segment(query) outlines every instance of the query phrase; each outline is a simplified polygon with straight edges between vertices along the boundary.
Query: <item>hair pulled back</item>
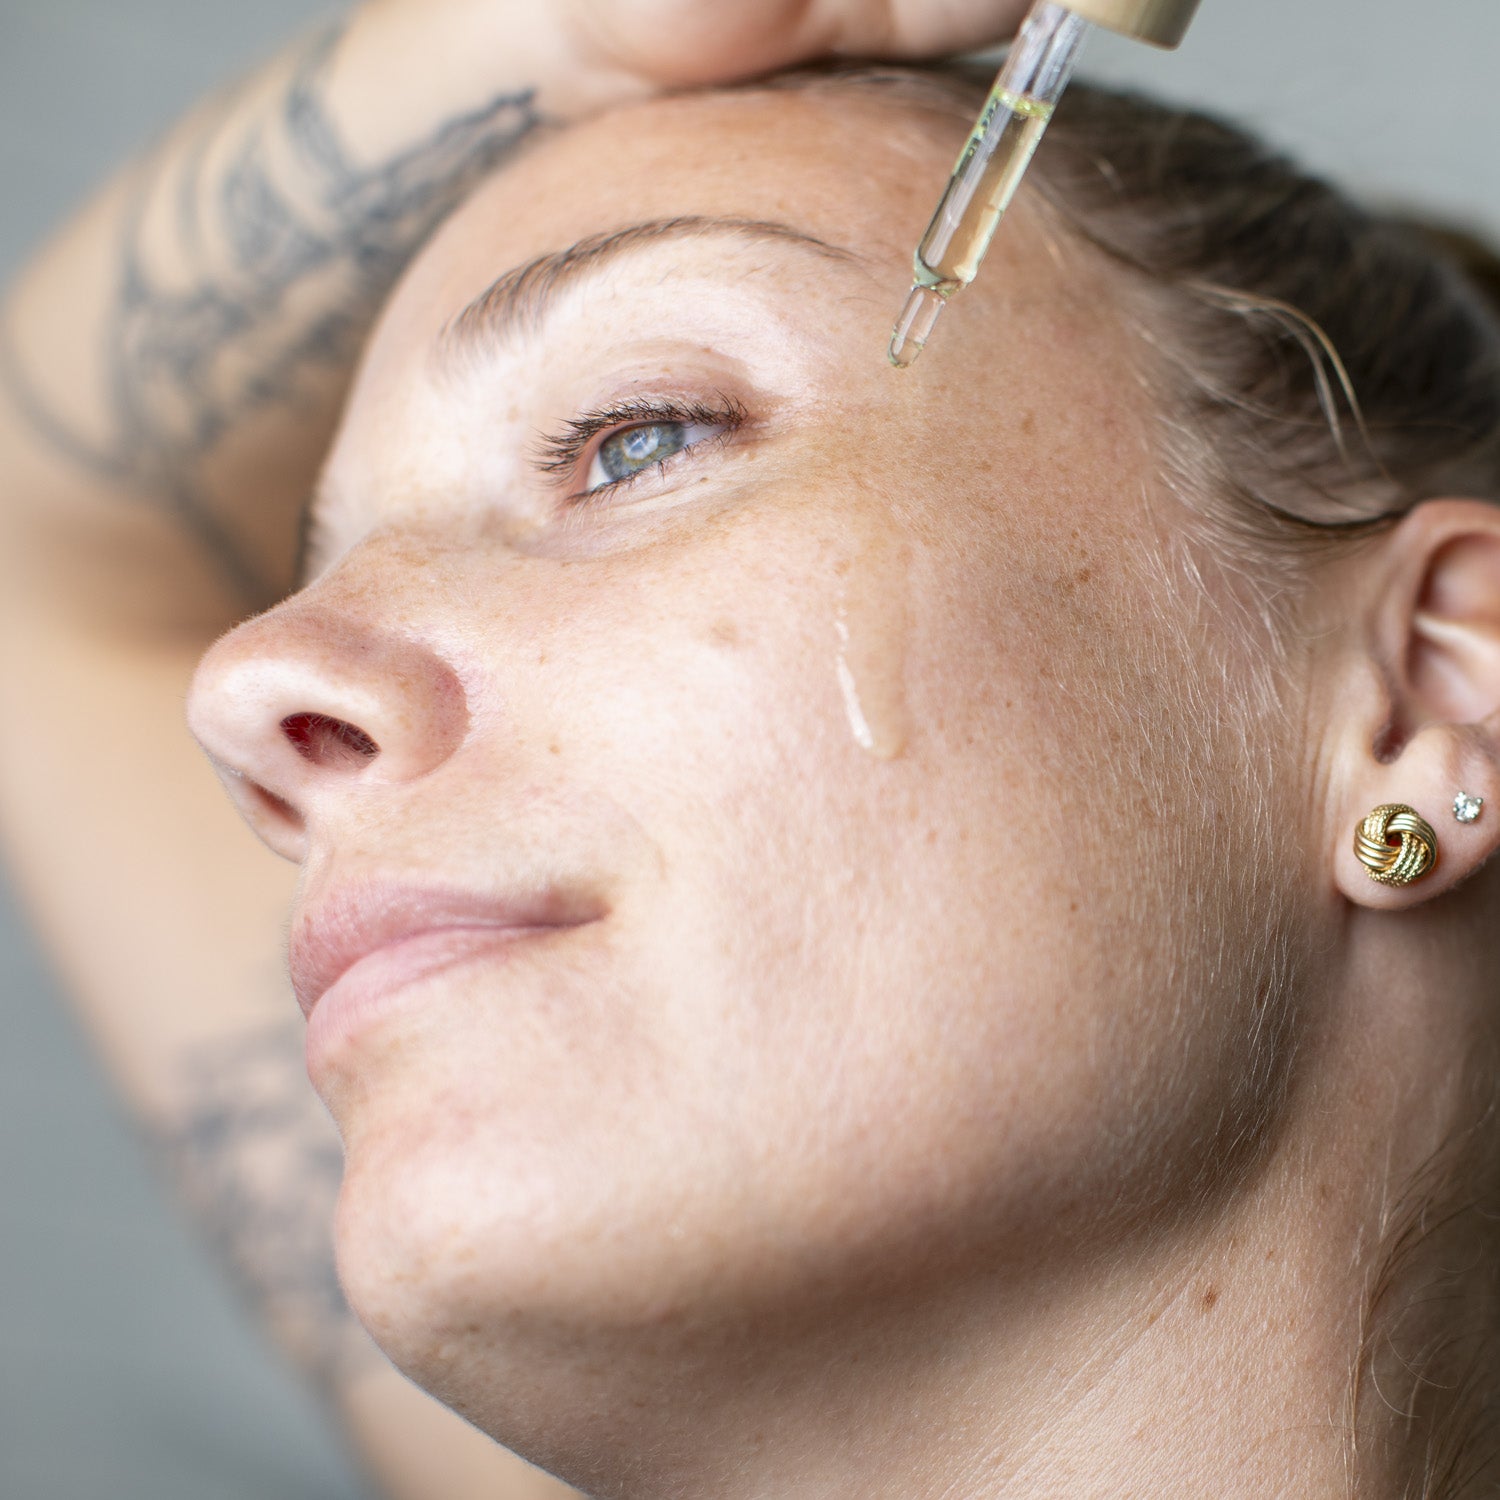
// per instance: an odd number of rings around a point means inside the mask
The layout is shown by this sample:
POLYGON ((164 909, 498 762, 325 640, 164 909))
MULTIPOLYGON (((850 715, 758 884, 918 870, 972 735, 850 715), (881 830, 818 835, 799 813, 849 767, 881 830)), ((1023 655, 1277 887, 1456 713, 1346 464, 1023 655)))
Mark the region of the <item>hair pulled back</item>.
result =
POLYGON ((1210 117, 1127 95, 1086 88, 1069 94, 1036 175, 1042 191, 1076 234, 1137 274, 1130 280, 1146 304, 1140 325, 1161 356, 1173 459, 1196 504, 1215 503, 1219 520, 1265 543, 1308 545, 1323 536, 1379 531, 1426 497, 1462 495, 1500 502, 1500 321, 1472 271, 1496 284, 1500 265, 1471 237, 1368 211, 1244 133, 1210 117))

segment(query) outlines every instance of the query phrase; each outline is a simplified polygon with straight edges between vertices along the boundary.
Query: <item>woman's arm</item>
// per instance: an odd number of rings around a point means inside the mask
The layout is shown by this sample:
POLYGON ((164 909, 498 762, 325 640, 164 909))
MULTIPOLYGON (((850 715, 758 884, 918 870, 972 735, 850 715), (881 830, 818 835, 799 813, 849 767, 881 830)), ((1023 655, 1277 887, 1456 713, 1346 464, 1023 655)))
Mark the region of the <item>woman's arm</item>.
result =
POLYGON ((302 1078, 300 1023, 285 980, 280 933, 294 872, 252 844, 181 725, 181 701, 196 658, 216 634, 287 589, 293 575, 299 516, 327 444, 359 345, 384 293, 431 227, 479 176, 524 146, 533 130, 670 85, 732 77, 824 51, 938 51, 1002 29, 1020 6, 974 6, 979 15, 936 32, 894 23, 882 5, 689 4, 682 0, 527 6, 496 0, 382 0, 300 42, 237 88, 209 102, 117 177, 21 274, 0 310, 0 830, 24 898, 127 1097, 165 1147, 182 1186, 278 1339, 340 1406, 366 1459, 393 1496, 557 1495, 386 1370, 342 1307, 325 1231, 338 1174, 338 1143, 302 1078))
POLYGON ((24 897, 111 1067, 207 1229, 278 1340, 340 1408, 369 1469, 397 1497, 562 1495, 390 1373, 345 1309, 333 1274, 327 1228, 340 1165, 337 1139, 305 1082, 298 1016, 283 974, 280 936, 292 872, 247 841, 181 726, 183 692, 197 655, 218 632, 287 585, 298 521, 367 321, 413 248, 475 175, 521 143, 538 118, 537 90, 523 75, 464 93, 443 82, 438 43, 405 92, 382 77, 413 57, 388 10, 309 37, 245 85, 200 110, 108 187, 20 276, 0 318, 0 823, 24 897), (403 115, 371 106, 391 92, 404 99, 403 115))

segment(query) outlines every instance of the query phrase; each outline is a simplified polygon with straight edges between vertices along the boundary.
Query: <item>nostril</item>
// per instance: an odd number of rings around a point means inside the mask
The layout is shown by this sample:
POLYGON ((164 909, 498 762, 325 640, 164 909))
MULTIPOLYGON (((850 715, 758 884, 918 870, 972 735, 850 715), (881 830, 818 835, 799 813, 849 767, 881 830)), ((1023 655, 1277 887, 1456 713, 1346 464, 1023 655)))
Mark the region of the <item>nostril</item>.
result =
POLYGON ((311 763, 329 769, 344 767, 359 769, 380 754, 380 747, 370 736, 354 724, 319 713, 304 712, 290 715, 281 721, 281 729, 298 753, 311 763))

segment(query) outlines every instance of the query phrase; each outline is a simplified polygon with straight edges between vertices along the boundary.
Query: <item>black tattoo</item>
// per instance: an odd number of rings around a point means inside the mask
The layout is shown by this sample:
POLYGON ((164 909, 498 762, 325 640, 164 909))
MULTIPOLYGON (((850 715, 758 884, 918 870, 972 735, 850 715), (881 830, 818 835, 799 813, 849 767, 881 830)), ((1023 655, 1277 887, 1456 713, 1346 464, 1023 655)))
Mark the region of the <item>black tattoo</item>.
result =
POLYGON ((342 1170, 342 1153, 335 1129, 307 1083, 302 1061, 303 1027, 294 1020, 218 1042, 184 1059, 182 1116, 159 1142, 174 1179, 217 1256, 227 1265, 255 1311, 302 1368, 327 1387, 373 1356, 373 1347, 349 1311, 338 1282, 332 1252, 332 1217, 342 1170))
POLYGON ((473 183, 501 163, 540 122, 532 89, 498 96, 481 108, 454 117, 421 143, 372 167, 356 164, 343 144, 326 103, 326 78, 343 31, 338 25, 313 40, 273 116, 244 129, 226 167, 209 168, 207 138, 177 164, 175 184, 146 171, 136 185, 121 237, 119 282, 99 353, 106 376, 108 409, 102 434, 89 436, 43 400, 8 341, 0 337, 0 376, 21 413, 56 448, 103 479, 171 510, 252 603, 266 602, 270 581, 257 578, 225 522, 215 516, 207 464, 227 433, 265 409, 328 402, 329 381, 348 371, 378 306, 411 255, 473 183), (163 189, 174 191, 175 243, 164 253, 159 232, 149 249, 141 226, 163 189))

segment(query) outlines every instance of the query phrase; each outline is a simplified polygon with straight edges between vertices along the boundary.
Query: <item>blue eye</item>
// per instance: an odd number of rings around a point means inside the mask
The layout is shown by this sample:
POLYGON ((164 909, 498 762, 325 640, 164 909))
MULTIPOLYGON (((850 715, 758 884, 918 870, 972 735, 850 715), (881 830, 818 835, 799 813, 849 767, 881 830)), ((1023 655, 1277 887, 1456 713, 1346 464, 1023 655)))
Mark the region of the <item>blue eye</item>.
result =
POLYGON ((558 435, 541 437, 536 453, 537 466, 544 474, 553 475, 571 491, 574 502, 624 486, 651 471, 662 469, 692 448, 724 440, 743 425, 748 416, 740 401, 720 393, 712 402, 641 399, 582 413, 569 421, 558 435), (575 489, 580 466, 591 449, 583 485, 575 489))
POLYGON ((597 449, 590 464, 584 487, 585 493, 630 479, 644 471, 656 467, 698 443, 722 434, 727 424, 723 422, 660 420, 623 428, 607 436, 597 449))

